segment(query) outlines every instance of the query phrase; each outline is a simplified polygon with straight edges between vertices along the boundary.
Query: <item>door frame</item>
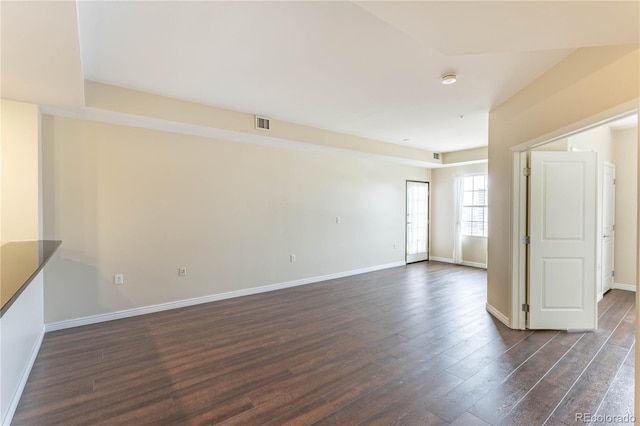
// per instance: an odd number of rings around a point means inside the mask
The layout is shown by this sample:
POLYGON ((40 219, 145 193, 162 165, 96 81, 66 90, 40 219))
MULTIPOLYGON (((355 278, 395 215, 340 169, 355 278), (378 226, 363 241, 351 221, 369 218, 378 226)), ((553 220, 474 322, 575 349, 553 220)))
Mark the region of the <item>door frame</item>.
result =
MULTIPOLYGON (((424 181, 407 179, 405 182, 405 206, 404 223, 405 239, 404 244, 405 260, 405 264, 408 264, 407 259, 407 216, 408 212, 407 205, 408 198, 407 185, 409 182, 418 183, 423 183, 427 185, 427 233, 426 237, 427 247, 426 255, 427 253, 426 261, 429 261, 430 255, 430 224, 431 226, 430 217, 430 203, 431 189, 429 181, 424 181)), ((425 260, 420 260, 418 261, 409 263, 416 263, 425 260)))
MULTIPOLYGON (((612 246, 612 257, 611 261, 612 271, 615 271, 615 211, 616 187, 615 183, 616 175, 616 165, 608 161, 602 161, 601 168, 601 175, 599 180, 599 184, 602 188, 599 194, 601 198, 599 201, 600 218, 600 226, 598 230, 598 236, 600 248, 600 258, 598 259, 601 265, 601 268, 598 279, 598 301, 602 299, 604 295, 604 282, 602 278, 602 274, 604 271, 604 263, 603 261, 605 252, 604 248, 604 244, 602 236, 604 232, 604 217, 605 205, 604 188, 605 168, 609 167, 613 169, 613 208, 613 227, 610 243, 612 246)), ((614 281, 612 276, 612 286, 607 291, 613 289, 614 281)))
POLYGON ((511 306, 510 327, 523 330, 527 328, 526 315, 521 306, 527 303, 527 278, 528 272, 527 247, 522 242, 522 236, 528 235, 527 220, 527 180, 523 173, 523 169, 527 166, 527 153, 533 149, 608 123, 633 114, 638 114, 638 105, 640 97, 557 130, 525 142, 511 148, 512 156, 511 173, 512 177, 511 188, 511 260, 511 306))

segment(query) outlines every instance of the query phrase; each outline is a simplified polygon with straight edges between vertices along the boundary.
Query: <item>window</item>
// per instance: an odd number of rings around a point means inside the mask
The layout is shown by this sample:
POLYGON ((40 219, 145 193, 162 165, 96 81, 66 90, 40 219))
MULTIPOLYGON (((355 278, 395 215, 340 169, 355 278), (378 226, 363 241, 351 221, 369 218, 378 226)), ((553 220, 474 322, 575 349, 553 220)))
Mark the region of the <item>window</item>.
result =
POLYGON ((487 175, 474 175, 472 176, 464 176, 463 191, 462 231, 462 235, 471 236, 487 237, 488 233, 487 190, 487 175))

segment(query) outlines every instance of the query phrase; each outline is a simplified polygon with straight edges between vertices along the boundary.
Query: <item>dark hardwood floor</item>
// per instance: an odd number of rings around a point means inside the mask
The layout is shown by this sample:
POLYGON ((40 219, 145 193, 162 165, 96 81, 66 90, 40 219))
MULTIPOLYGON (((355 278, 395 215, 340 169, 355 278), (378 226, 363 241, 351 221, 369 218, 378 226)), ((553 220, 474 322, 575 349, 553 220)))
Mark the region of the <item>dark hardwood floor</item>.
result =
POLYGON ((486 313, 486 273, 482 270, 431 262, 423 263, 282 290, 88 326, 47 333, 13 420, 14 425, 99 424, 130 425, 144 424, 305 425, 406 424, 507 425, 576 424, 576 414, 620 416, 633 412, 635 294, 612 289, 599 304, 599 329, 591 333, 512 331, 486 313))

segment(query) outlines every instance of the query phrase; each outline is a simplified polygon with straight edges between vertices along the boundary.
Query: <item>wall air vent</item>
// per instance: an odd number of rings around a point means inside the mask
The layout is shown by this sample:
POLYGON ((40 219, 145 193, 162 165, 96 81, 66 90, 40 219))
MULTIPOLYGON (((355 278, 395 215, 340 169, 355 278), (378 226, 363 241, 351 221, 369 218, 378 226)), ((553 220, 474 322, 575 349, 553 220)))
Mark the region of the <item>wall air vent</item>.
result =
POLYGON ((270 121, 268 118, 255 115, 255 125, 256 129, 260 130, 269 131, 270 129, 270 121))
POLYGON ((440 160, 440 153, 433 153, 433 159, 436 160, 440 160))

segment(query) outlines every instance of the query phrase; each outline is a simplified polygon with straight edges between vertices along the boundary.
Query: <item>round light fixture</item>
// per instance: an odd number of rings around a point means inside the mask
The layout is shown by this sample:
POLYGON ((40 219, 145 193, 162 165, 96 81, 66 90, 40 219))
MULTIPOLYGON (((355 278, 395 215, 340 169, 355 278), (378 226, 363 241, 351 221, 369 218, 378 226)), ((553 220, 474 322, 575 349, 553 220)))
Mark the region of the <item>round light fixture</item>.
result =
POLYGON ((442 77, 442 84, 446 85, 450 85, 455 83, 457 81, 457 77, 455 73, 447 73, 449 74, 444 74, 442 77))

